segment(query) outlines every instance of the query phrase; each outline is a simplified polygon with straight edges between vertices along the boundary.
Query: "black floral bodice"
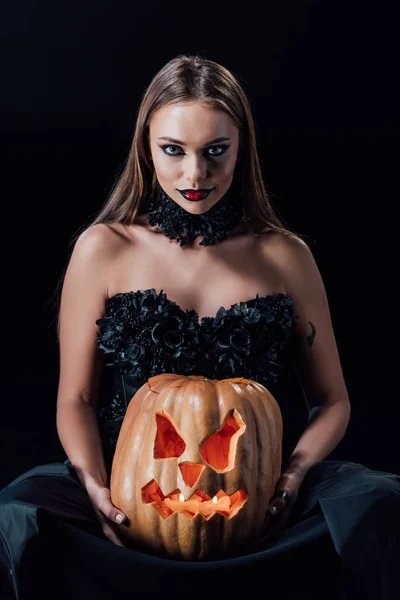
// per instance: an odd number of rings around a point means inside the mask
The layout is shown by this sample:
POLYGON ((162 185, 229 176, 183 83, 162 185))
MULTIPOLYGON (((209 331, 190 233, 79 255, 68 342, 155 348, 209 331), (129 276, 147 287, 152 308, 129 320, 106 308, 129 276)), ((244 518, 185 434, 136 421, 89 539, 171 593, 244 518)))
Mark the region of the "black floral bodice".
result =
POLYGON ((116 294, 106 301, 104 316, 95 322, 99 327, 98 345, 104 355, 106 367, 113 367, 113 391, 100 401, 99 420, 106 463, 110 466, 121 425, 129 402, 138 389, 152 376, 162 373, 196 374, 215 379, 222 379, 239 376, 255 380, 267 387, 274 394, 276 384, 290 371, 289 366, 294 347, 295 327, 291 296, 281 293, 271 294, 235 304, 229 308, 221 307, 214 317, 204 317, 200 320, 196 310, 184 310, 165 294, 153 288, 116 294))

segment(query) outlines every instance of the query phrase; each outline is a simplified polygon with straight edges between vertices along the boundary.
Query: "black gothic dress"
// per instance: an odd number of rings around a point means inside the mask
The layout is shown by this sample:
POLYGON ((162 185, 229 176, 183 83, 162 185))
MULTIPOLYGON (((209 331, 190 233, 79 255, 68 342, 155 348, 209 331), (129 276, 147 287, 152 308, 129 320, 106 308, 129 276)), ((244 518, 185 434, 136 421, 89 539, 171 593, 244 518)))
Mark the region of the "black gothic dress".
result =
MULTIPOLYGON (((400 596, 400 475, 372 470, 361 464, 347 461, 325 460, 313 466, 304 479, 296 504, 283 532, 263 544, 232 558, 204 561, 182 561, 115 545, 104 535, 90 501, 68 458, 64 463, 55 463, 36 466, 15 479, 0 492, 0 552, 2 600, 8 598, 23 600, 46 597, 46 591, 58 599, 133 600, 139 598, 215 597, 216 593, 232 599, 246 593, 269 599, 274 592, 281 598, 353 598, 394 600, 400 596)), ((114 295, 107 302, 104 317, 98 321, 99 331, 98 344, 104 354, 105 364, 99 412, 99 420, 106 466, 110 469, 117 438, 129 400, 148 378, 161 373, 200 374, 217 380, 237 376, 256 380, 271 391, 280 406, 284 425, 282 471, 309 417, 299 394, 299 386, 292 365, 296 321, 290 296, 278 293, 236 304, 200 321, 196 311, 184 311, 163 293, 151 289, 114 295)))

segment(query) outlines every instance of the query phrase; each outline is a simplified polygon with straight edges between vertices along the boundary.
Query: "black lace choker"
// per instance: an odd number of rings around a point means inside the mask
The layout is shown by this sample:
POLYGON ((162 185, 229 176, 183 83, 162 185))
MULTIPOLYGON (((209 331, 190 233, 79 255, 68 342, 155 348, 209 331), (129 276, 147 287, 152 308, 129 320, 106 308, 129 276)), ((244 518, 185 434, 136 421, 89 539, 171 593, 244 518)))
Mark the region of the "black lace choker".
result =
POLYGON ((188 240, 192 241, 199 236, 205 237, 198 245, 202 246, 214 245, 227 238, 240 223, 242 216, 242 212, 236 201, 235 203, 231 189, 209 210, 205 214, 195 215, 189 213, 178 204, 161 189, 160 193, 149 199, 146 212, 148 220, 152 226, 158 225, 167 237, 179 241, 181 246, 185 245, 188 240))

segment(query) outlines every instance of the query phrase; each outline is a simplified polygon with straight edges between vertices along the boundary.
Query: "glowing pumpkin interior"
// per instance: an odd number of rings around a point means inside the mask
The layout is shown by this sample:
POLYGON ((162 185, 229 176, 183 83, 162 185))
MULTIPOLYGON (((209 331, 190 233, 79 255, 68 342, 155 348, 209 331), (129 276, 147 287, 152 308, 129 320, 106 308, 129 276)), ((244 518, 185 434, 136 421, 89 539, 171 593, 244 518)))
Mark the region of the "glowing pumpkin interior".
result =
MULTIPOLYGON (((179 488, 165 495, 154 478, 142 488, 142 502, 148 504, 152 504, 164 520, 176 512, 180 513, 190 520, 199 514, 206 520, 210 519, 214 514, 220 514, 229 519, 236 515, 246 502, 248 497, 248 492, 244 487, 229 495, 220 489, 212 498, 199 489, 194 492, 190 498, 185 500, 179 488)), ((246 426, 238 411, 234 409, 226 418, 221 428, 205 440, 200 447, 200 454, 204 462, 215 471, 220 474, 234 469, 236 451, 238 440, 245 430, 246 426)), ((171 418, 165 411, 156 413, 156 435, 153 452, 154 458, 158 460, 178 458, 183 454, 186 448, 186 443, 178 431, 171 418)), ((183 480, 187 486, 193 487, 197 482, 206 465, 183 460, 178 465, 183 480)))

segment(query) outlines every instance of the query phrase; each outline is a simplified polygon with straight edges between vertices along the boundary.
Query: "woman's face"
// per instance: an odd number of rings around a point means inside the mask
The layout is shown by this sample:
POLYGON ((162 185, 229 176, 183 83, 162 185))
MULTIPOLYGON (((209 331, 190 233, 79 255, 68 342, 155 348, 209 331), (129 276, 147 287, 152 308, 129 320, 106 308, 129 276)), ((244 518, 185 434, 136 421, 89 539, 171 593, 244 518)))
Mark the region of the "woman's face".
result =
POLYGON ((158 110, 152 117, 149 126, 150 152, 157 178, 162 189, 178 204, 188 212, 195 214, 203 214, 219 201, 231 185, 238 156, 239 132, 232 118, 224 111, 215 109, 198 102, 186 102, 167 105, 158 110), (192 201, 185 198, 178 190, 199 189, 209 189, 214 188, 206 198, 199 201, 192 201))

